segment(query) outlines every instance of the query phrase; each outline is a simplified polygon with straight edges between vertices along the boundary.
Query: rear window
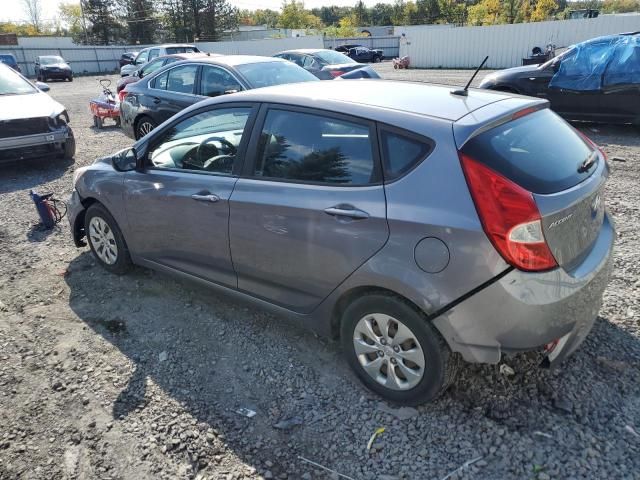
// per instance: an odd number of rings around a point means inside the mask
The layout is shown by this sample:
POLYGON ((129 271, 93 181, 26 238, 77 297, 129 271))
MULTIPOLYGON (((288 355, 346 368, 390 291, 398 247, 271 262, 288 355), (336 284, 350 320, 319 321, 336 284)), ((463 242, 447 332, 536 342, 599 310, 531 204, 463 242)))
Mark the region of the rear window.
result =
POLYGON ((522 187, 534 193, 549 194, 568 189, 588 178, 595 170, 597 162, 585 172, 580 170, 581 165, 593 154, 593 150, 576 132, 570 125, 548 109, 543 109, 486 131, 468 141, 463 149, 464 153, 481 162, 522 187))
POLYGON ((179 46, 175 47, 167 47, 166 49, 166 53, 169 54, 192 53, 198 53, 199 49, 195 47, 187 46, 179 46))

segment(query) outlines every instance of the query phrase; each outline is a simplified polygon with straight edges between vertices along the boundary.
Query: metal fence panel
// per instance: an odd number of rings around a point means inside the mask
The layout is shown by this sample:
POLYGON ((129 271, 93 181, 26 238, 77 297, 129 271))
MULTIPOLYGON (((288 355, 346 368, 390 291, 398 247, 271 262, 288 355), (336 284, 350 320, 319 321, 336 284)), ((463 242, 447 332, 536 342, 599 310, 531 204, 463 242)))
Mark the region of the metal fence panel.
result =
POLYGON ((506 68, 520 65, 523 58, 529 56, 533 47, 538 46, 544 49, 547 44, 555 44, 559 49, 598 36, 640 30, 640 15, 604 15, 594 19, 567 20, 521 24, 512 24, 481 27, 450 27, 434 28, 434 26, 396 27, 396 33, 400 35, 400 55, 410 55, 411 65, 418 68, 475 68, 487 54, 489 58, 486 67, 491 68, 506 68))
POLYGON ((396 36, 374 36, 369 37, 350 37, 340 38, 324 37, 324 48, 330 48, 334 49, 338 46, 345 44, 358 44, 369 48, 382 50, 385 58, 393 58, 398 57, 399 53, 400 37, 396 36))
POLYGON ((255 55, 271 56, 279 52, 286 50, 302 48, 323 48, 322 36, 305 36, 299 37, 270 39, 242 41, 204 42, 200 42, 196 44, 201 50, 213 53, 226 54, 232 55, 232 54, 255 55))

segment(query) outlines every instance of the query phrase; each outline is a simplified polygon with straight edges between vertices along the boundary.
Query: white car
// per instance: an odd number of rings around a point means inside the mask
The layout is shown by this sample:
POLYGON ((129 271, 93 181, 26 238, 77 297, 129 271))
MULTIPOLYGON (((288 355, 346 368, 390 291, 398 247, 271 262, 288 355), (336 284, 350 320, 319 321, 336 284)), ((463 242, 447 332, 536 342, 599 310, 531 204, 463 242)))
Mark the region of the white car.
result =
POLYGON ((136 57, 133 63, 121 67, 120 71, 121 77, 130 76, 148 62, 160 56, 182 53, 196 53, 201 51, 194 45, 188 44, 164 44, 142 49, 136 57))
POLYGON ((56 157, 70 159, 75 155, 75 139, 69 124, 69 117, 64 106, 54 100, 44 92, 50 90, 47 85, 40 82, 32 83, 20 74, 7 66, 0 63, 0 163, 18 161, 29 158, 40 157, 56 157))

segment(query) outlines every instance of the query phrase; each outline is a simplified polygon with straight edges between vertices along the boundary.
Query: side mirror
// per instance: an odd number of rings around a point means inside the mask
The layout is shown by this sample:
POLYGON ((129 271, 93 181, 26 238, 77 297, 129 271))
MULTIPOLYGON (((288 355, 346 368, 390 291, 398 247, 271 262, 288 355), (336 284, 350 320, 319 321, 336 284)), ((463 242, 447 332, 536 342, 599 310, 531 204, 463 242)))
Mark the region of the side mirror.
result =
POLYGON ((122 172, 132 171, 136 169, 137 165, 137 154, 134 148, 130 147, 122 150, 118 152, 112 156, 112 164, 115 170, 122 172))
POLYGON ((50 88, 48 85, 48 84, 41 82, 35 82, 35 86, 41 91, 43 92, 47 92, 51 89, 50 88))

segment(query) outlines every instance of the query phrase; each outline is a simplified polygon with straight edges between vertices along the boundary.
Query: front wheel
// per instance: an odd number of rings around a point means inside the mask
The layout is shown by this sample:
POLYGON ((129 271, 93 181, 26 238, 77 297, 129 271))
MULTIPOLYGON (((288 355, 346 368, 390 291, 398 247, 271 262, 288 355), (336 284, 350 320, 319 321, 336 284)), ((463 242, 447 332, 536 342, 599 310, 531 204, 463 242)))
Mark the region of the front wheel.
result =
POLYGON ((381 58, 379 56, 375 56, 377 57, 374 57, 374 63, 378 63, 381 62, 381 58))
POLYGON ((102 267, 111 272, 117 274, 124 274, 129 270, 132 264, 127 246, 123 236, 116 222, 104 206, 98 203, 94 203, 88 209, 85 215, 85 232, 91 251, 98 262, 102 267))
POLYGON ((71 160, 75 156, 76 148, 76 144, 74 134, 70 127, 68 130, 68 136, 64 144, 63 155, 64 160, 71 160))
POLYGON ((451 352, 439 333, 412 305, 398 297, 388 294, 368 294, 354 301, 344 312, 341 327, 341 342, 350 365, 360 379, 366 386, 386 399, 399 404, 414 405, 434 400, 446 390, 454 380, 458 367, 458 357, 451 352))

